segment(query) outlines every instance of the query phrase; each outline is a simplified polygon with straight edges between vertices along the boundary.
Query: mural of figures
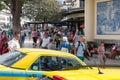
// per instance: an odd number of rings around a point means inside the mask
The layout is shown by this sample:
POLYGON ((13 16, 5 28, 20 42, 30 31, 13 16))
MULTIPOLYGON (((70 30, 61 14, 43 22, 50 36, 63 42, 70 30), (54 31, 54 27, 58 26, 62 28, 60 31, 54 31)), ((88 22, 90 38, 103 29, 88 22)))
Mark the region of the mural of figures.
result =
POLYGON ((120 0, 109 0, 111 1, 102 2, 98 2, 97 5, 97 35, 120 35, 120 0))

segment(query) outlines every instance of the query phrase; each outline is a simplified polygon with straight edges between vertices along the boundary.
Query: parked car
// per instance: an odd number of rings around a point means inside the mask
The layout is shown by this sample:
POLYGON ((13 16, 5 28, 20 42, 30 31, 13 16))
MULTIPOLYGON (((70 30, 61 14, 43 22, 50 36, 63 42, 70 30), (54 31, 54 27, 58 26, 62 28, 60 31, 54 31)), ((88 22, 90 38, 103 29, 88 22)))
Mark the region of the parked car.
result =
POLYGON ((120 69, 102 69, 102 73, 99 69, 100 68, 92 68, 88 66, 83 62, 80 60, 75 56, 69 53, 58 51, 42 49, 23 48, 22 48, 15 51, 10 52, 0 56, 0 80, 120 80, 120 75, 119 77, 120 71, 120 69))

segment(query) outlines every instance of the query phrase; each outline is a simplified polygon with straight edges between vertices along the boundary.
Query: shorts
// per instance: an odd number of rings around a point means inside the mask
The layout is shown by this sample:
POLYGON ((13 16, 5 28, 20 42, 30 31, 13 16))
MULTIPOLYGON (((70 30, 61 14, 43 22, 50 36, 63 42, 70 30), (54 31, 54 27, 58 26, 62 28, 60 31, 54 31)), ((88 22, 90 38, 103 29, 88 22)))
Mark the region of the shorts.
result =
POLYGON ((80 56, 76 56, 81 60, 84 61, 84 57, 80 56))

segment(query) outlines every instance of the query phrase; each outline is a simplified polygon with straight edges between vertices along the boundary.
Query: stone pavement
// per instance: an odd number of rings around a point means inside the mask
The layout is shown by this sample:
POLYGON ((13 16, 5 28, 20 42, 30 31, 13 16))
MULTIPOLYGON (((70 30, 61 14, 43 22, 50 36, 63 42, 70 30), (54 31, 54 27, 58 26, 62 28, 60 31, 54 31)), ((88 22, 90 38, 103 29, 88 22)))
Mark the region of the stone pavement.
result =
MULTIPOLYGON (((115 66, 120 67, 120 61, 117 59, 111 59, 107 58, 106 62, 106 66, 110 66, 108 67, 115 66)), ((98 64, 100 64, 98 59, 96 54, 95 56, 94 54, 94 56, 90 58, 90 60, 85 59, 85 61, 84 62, 88 65, 92 66, 96 66, 95 62, 98 64)))
MULTIPOLYGON (((98 65, 99 64, 99 60, 97 58, 97 54, 94 54, 93 57, 90 57, 90 60, 85 59, 85 61, 84 62, 88 65, 92 66, 96 66, 95 61, 98 65)), ((119 58, 113 59, 111 59, 107 58, 106 65, 109 66, 115 66, 120 67, 120 60, 117 59, 119 58)), ((33 48, 32 41, 32 39, 30 39, 26 38, 24 45, 25 48, 33 48)), ((35 47, 38 48, 38 47, 39 46, 35 47)))

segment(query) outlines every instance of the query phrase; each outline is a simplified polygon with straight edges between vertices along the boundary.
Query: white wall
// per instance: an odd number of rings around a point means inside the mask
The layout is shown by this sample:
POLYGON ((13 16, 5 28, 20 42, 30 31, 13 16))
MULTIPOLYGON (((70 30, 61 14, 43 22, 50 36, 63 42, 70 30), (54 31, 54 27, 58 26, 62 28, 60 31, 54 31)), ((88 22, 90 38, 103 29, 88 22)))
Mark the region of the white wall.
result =
POLYGON ((94 20, 95 15, 94 12, 95 12, 94 7, 95 9, 94 5, 95 7, 94 2, 96 0, 85 0, 85 37, 86 41, 93 41, 94 39, 94 27, 95 29, 94 24, 95 24, 94 22, 95 18, 94 20))

